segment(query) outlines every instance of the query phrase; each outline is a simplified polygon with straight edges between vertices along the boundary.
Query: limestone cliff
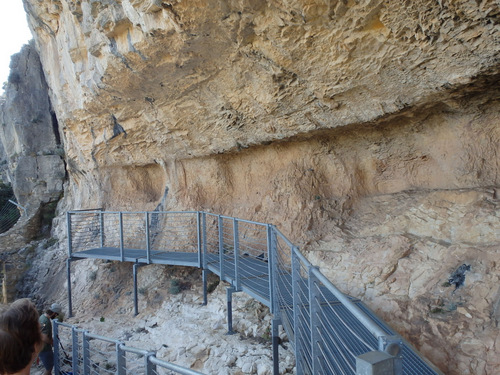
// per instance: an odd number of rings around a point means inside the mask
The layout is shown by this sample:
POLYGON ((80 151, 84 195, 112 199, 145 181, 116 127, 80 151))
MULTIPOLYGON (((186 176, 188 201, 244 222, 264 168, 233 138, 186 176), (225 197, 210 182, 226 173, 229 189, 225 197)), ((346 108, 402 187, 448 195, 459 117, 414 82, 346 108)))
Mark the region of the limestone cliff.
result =
POLYGON ((63 190, 62 184, 65 178, 65 171, 58 127, 51 105, 45 80, 37 51, 31 43, 23 47, 20 53, 13 55, 10 66, 11 70, 5 90, 5 98, 1 101, 0 113, 2 124, 0 131, 0 140, 8 169, 7 174, 7 181, 11 183, 19 204, 25 208, 23 215, 29 217, 38 213, 42 205, 52 201, 57 201, 63 190))
POLYGON ((342 290, 362 298, 448 374, 494 374, 500 367, 499 303, 500 240, 499 235, 500 107, 498 81, 500 74, 500 7, 495 0, 426 0, 404 1, 358 0, 238 0, 212 1, 108 0, 104 1, 24 0, 62 137, 69 179, 61 209, 100 207, 112 209, 203 209, 275 224, 306 251, 308 255, 342 290))
MULTIPOLYGON (((0 178, 3 182, 11 184, 17 200, 21 207, 21 218, 11 230, 0 235, 0 252, 12 250, 24 245, 34 238, 49 234, 51 219, 45 220, 48 216, 53 216, 56 205, 63 191, 63 183, 66 178, 64 161, 58 126, 49 98, 48 91, 38 53, 32 43, 24 46, 18 54, 12 56, 8 81, 5 86, 5 92, 0 104, 0 117, 1 121, 0 134, 0 164, 0 178)), ((20 275, 11 275, 15 279, 20 275)), ((9 257, 1 257, 2 261, 9 257)))

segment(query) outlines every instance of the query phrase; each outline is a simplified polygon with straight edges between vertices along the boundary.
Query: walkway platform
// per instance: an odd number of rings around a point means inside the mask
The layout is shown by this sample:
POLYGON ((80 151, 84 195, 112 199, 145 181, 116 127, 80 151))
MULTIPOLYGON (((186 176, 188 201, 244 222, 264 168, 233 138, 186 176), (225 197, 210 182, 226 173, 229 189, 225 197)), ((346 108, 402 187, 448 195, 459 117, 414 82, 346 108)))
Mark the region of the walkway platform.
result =
POLYGON ((204 302, 207 303, 207 273, 212 272, 231 285, 227 290, 228 333, 232 333, 232 292, 245 292, 269 308, 274 317, 272 324, 274 375, 279 374, 278 325, 283 326, 295 351, 298 374, 356 374, 357 361, 361 355, 369 352, 390 354, 390 360, 395 370, 394 374, 442 375, 442 373, 358 299, 343 294, 315 267, 310 264, 293 244, 272 225, 260 223, 201 212, 136 212, 132 213, 93 211, 68 212, 68 259, 67 266, 70 316, 71 312, 71 262, 88 258, 130 262, 134 263, 134 293, 135 311, 137 315, 137 268, 149 264, 196 267, 203 270, 204 302))
POLYGON ((71 256, 74 258, 91 258, 118 261, 132 262, 146 264, 157 264, 182 266, 199 267, 200 263, 198 253, 182 252, 151 251, 149 262, 147 251, 142 249, 135 249, 123 248, 123 258, 121 248, 107 247, 103 247, 101 248, 93 248, 75 253, 71 256))

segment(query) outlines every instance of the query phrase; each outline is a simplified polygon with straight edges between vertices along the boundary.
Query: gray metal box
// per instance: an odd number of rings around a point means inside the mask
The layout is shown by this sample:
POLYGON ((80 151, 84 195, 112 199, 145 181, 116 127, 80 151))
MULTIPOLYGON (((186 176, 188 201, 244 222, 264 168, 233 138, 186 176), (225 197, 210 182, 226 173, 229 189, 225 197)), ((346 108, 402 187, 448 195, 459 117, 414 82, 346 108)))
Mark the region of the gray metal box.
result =
POLYGON ((356 357, 356 375, 394 375, 394 357, 384 352, 378 351, 371 351, 373 352, 368 352, 356 357))

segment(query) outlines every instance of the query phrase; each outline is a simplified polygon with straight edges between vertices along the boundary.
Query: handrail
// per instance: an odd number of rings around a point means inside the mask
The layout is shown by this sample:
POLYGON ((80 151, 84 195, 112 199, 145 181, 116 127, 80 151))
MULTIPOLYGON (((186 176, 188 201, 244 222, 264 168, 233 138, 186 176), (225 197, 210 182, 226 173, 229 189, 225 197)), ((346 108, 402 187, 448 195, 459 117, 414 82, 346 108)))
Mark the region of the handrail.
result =
POLYGON ((95 339, 107 342, 109 343, 120 344, 121 342, 115 339, 114 339, 99 335, 88 332, 87 333, 86 331, 85 336, 92 339, 95 339))
MULTIPOLYGON (((96 334, 80 329, 76 326, 53 320, 54 356, 54 364, 55 374, 58 375, 71 372, 75 375, 86 375, 93 366, 100 367, 103 360, 110 368, 116 366, 116 374, 120 375, 129 373, 158 374, 154 368, 159 367, 170 370, 182 375, 203 375, 202 373, 156 358, 156 351, 150 351, 129 346, 118 340, 96 334), (125 353, 133 353, 144 359, 143 366, 145 367, 141 369, 132 369, 133 365, 138 366, 137 361, 131 364, 126 360, 125 353), (111 351, 105 351, 99 348, 98 344, 92 344, 96 341, 101 341, 110 344, 115 344, 115 349, 111 351), (97 354, 99 362, 94 362, 91 357, 91 353, 97 354), (65 328, 68 330, 64 336, 60 329, 65 328), (82 336, 80 340, 78 336, 82 336)), ((104 372, 110 372, 106 368, 104 372)))
POLYGON ((120 214, 118 213, 127 214, 143 214, 147 213, 154 214, 166 214, 164 213, 173 214, 192 214, 200 212, 201 211, 109 211, 105 211, 101 209, 88 209, 84 210, 73 210, 67 211, 67 213, 72 214, 90 213, 95 212, 101 212, 109 214, 120 214))
POLYGON ((355 304, 348 298, 337 288, 317 269, 313 267, 311 271, 318 279, 332 291, 337 299, 373 334, 378 339, 387 336, 387 333, 383 330, 366 314, 355 304))
MULTIPOLYGON (((276 234, 280 236, 286 243, 290 248, 294 247, 295 245, 285 236, 273 225, 271 225, 271 226, 276 234)), ((310 263, 302 256, 303 255, 299 253, 300 255, 303 259, 305 261, 308 263, 310 263)))
POLYGON ((183 375, 203 375, 203 373, 190 369, 188 369, 170 362, 163 361, 154 356, 149 359, 153 364, 154 364, 162 367, 166 369, 171 370, 183 375))

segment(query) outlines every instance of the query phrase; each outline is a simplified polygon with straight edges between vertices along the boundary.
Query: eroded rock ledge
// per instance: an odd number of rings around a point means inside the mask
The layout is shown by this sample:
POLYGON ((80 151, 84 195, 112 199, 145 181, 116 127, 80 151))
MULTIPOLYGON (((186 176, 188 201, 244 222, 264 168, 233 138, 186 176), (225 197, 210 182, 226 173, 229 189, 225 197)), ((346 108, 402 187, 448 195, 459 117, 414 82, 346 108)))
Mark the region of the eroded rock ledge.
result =
POLYGON ((483 75, 498 74, 499 6, 495 1, 441 1, 422 0, 388 4, 382 1, 332 1, 327 3, 308 1, 225 1, 219 2, 191 1, 85 1, 73 2, 53 0, 44 2, 25 1, 59 120, 65 128, 65 138, 79 164, 91 163, 98 166, 122 164, 150 164, 155 158, 172 159, 210 155, 281 139, 319 129, 330 129, 351 124, 366 123, 408 108, 446 99, 452 89, 465 85, 483 75), (126 139, 114 139, 112 114, 128 134, 126 139), (143 147, 148 147, 148 155, 141 152, 143 147))

